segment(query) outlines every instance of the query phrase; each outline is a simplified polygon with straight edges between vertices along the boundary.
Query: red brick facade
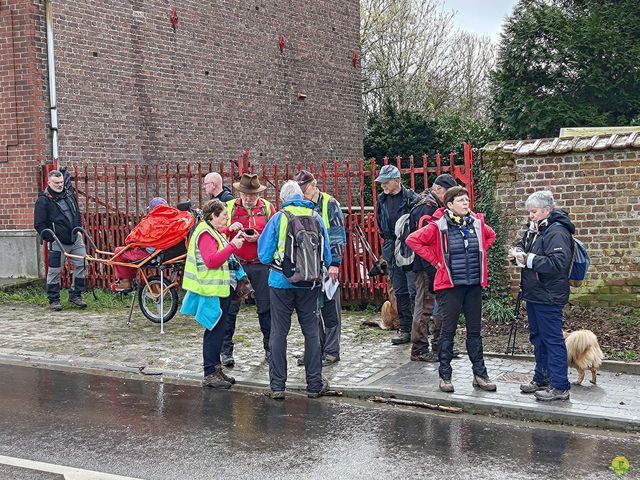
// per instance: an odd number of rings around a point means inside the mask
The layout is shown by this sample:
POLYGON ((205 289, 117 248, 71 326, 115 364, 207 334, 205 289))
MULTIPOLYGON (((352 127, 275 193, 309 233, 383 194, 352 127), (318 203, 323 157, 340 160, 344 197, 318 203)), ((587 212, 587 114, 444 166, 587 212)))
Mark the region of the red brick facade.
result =
MULTIPOLYGON (((359 43, 359 0, 335 0, 266 2, 234 0, 167 2, 163 0, 141 1, 52 1, 56 69, 60 166, 87 162, 145 164, 231 161, 247 148, 254 165, 282 163, 358 159, 362 154, 360 68, 352 62, 359 43), (175 5, 177 18, 174 30, 171 17, 175 5)), ((15 232, 32 230, 34 202, 41 187, 39 179, 43 164, 52 162, 48 86, 45 0, 0 0, 0 174, 6 179, 0 187, 0 230, 7 239, 15 232)))
POLYGON ((46 90, 46 55, 44 9, 41 1, 11 0, 0 0, 0 176, 4 179, 0 185, 0 230, 30 229, 33 225, 33 205, 40 188, 40 167, 45 161, 49 150, 48 141, 46 90))
POLYGON ((359 1, 337 0, 263 2, 239 0, 167 2, 163 0, 122 2, 118 1, 90 0, 55 2, 54 9, 60 131, 60 157, 69 163, 92 161, 144 163, 231 160, 247 148, 254 163, 359 158, 362 154, 361 98, 359 69, 353 67, 352 58, 359 41, 359 1), (174 4, 179 21, 174 32, 170 18, 174 4), (285 39, 282 54, 279 45, 280 34, 285 39))
MULTIPOLYGON (((254 163, 354 159, 362 157, 362 137, 359 71, 351 61, 359 40, 359 4, 356 0, 270 3, 237 1, 181 2, 177 6, 178 25, 174 32, 170 18, 173 9, 164 1, 107 2, 94 0, 81 2, 53 2, 61 165, 87 161, 143 163, 230 160, 247 148, 254 163), (284 38, 282 53, 279 44, 280 34, 284 38)), ((37 180, 40 166, 51 158, 48 134, 45 9, 43 0, 0 0, 0 40, 2 60, 0 68, 0 172, 15 179, 0 192, 0 228, 30 228, 31 209, 39 188, 37 180)))

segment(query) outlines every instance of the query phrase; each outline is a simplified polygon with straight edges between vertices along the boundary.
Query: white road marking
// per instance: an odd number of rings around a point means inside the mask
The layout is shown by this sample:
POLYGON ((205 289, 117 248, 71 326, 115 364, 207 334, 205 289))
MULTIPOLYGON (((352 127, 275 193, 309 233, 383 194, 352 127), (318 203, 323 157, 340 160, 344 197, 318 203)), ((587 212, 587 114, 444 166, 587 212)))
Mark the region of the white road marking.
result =
POLYGON ((140 480, 133 477, 127 477, 105 473, 52 464, 5 456, 0 455, 0 464, 12 466, 58 474, 64 476, 65 480, 140 480))

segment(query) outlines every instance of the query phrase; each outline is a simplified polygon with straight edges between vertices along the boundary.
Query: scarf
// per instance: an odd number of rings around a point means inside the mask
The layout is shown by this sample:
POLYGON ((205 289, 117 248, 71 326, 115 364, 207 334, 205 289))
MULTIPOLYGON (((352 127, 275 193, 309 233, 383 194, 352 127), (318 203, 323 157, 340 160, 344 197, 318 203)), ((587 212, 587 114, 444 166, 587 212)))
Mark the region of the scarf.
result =
POLYGON ((461 234, 463 238, 464 244, 465 249, 468 248, 468 239, 471 234, 471 230, 474 219, 468 213, 465 217, 460 217, 450 210, 446 208, 445 213, 447 217, 454 225, 458 227, 461 234))

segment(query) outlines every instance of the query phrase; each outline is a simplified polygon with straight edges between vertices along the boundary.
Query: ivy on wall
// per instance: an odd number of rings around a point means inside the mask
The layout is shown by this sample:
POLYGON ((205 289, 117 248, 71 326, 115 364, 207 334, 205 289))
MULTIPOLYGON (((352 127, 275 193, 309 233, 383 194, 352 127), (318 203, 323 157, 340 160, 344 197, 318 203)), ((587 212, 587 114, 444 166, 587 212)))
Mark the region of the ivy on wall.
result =
POLYGON ((494 245, 489 249, 488 256, 489 285, 485 292, 486 299, 485 312, 489 318, 503 322, 508 320, 511 316, 511 308, 513 300, 510 294, 511 288, 511 282, 505 259, 509 245, 509 233, 499 209, 496 193, 496 187, 497 167, 490 163, 485 164, 477 160, 474 164, 474 210, 484 215, 486 223, 496 231, 496 239, 494 245))

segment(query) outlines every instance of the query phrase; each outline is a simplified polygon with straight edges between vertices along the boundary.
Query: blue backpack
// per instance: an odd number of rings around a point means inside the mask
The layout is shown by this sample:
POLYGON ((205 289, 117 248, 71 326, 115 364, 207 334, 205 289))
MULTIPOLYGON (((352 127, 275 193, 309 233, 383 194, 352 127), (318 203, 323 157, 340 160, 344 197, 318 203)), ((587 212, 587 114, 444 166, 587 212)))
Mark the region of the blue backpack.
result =
MULTIPOLYGON (((569 275, 569 284, 573 287, 581 287, 584 281, 590 265, 590 258, 583 242, 572 236, 573 242, 573 254, 571 262, 571 267, 569 275)), ((550 228, 558 224, 554 223, 550 228)))
POLYGON ((577 287, 581 286, 586 277, 586 275, 590 265, 590 258, 583 242, 574 238, 573 237, 574 246, 574 250, 569 278, 570 286, 577 287))

